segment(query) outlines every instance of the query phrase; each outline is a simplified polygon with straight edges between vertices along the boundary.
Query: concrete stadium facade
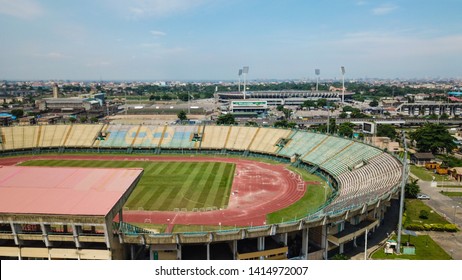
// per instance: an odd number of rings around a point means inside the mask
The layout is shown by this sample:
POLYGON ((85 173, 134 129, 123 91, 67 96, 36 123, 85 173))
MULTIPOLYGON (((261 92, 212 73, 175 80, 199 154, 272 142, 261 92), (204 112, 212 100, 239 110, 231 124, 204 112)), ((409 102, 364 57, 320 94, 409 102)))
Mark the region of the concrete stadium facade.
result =
MULTIPOLYGON (((351 242, 356 243, 357 238, 378 228, 382 223, 391 199, 397 193, 406 174, 403 170, 403 164, 397 157, 379 149, 350 139, 298 130, 232 126, 162 126, 97 124, 99 125, 68 125, 7 127, 1 128, 1 147, 3 156, 33 154, 77 152, 145 154, 178 154, 205 153, 219 156, 234 155, 269 158, 294 165, 324 178, 333 189, 333 195, 323 207, 303 217, 281 223, 227 230, 172 233, 158 233, 128 224, 118 223, 117 234, 122 253, 117 255, 107 254, 107 258, 137 259, 141 258, 160 259, 281 259, 288 258, 311 259, 327 259, 332 252, 343 253, 345 244, 351 242)), ((0 232, 0 240, 10 245, 21 247, 21 237, 28 239, 28 233, 14 233, 15 224, 10 215, 10 232, 0 232)), ((98 245, 105 250, 111 250, 103 242, 98 245)), ((42 235, 48 235, 47 228, 42 228, 42 235)), ((74 242, 76 249, 83 244, 74 242)), ((70 238, 68 245, 73 244, 70 238)))

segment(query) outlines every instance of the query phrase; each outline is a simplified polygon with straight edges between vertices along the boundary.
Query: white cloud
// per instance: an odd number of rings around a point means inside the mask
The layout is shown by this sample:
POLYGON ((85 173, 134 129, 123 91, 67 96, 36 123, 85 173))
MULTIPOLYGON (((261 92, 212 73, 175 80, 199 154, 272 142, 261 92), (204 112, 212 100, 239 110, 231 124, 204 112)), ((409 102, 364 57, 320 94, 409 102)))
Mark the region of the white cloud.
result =
POLYGON ((399 8, 398 7, 398 6, 391 4, 384 4, 382 5, 377 7, 373 9, 372 10, 372 14, 375 15, 385 15, 389 14, 399 8))
POLYGON ((0 14, 4 14, 8 15, 22 19, 34 19, 39 17, 44 14, 44 9, 40 6, 36 0, 0 0, 0 14))
POLYGON ((210 0, 141 0, 116 0, 118 1, 111 0, 109 4, 113 6, 115 5, 127 18, 132 19, 140 19, 154 17, 166 17, 174 14, 186 12, 190 10, 198 7, 210 0))
POLYGON ((369 3, 366 1, 360 0, 356 2, 356 5, 359 6, 363 6, 369 3))
POLYGON ((47 54, 46 53, 46 57, 54 59, 59 59, 66 58, 68 57, 63 54, 64 53, 58 52, 51 52, 47 54))
POLYGON ((164 32, 156 30, 152 30, 150 31, 151 35, 152 35, 156 37, 160 37, 168 35, 164 32))

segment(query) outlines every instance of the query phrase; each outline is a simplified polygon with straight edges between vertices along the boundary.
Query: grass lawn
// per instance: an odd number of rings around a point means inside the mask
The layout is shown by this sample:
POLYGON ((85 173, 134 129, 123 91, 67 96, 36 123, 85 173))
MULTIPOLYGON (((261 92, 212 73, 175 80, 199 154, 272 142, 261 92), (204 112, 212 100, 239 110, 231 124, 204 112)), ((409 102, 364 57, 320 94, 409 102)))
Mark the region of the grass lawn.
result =
POLYGON ((141 209, 146 210, 157 210, 161 211, 174 210, 177 208, 186 208, 190 211, 196 208, 204 208, 208 207, 225 208, 228 204, 230 192, 234 175, 235 164, 215 162, 142 162, 133 161, 67 160, 37 160, 23 163, 22 165, 87 167, 126 168, 140 167, 144 169, 144 173, 140 181, 125 205, 128 209, 137 210, 141 209))
POLYGON ((313 212, 319 208, 326 200, 330 195, 331 191, 329 187, 326 182, 319 177, 308 172, 304 170, 293 168, 295 167, 288 166, 287 168, 295 172, 299 173, 302 177, 304 181, 308 181, 312 182, 315 181, 321 183, 318 185, 308 185, 304 196, 300 200, 286 208, 269 214, 267 216, 267 221, 269 224, 274 223, 279 223, 283 221, 287 221, 292 220, 295 218, 300 218, 305 216, 309 213, 313 212))
MULTIPOLYGON (((421 260, 448 260, 452 259, 450 255, 445 252, 430 236, 426 235, 421 235, 416 237, 412 236, 403 235, 401 242, 404 247, 409 240, 411 244, 415 246, 415 255, 405 255, 385 254, 383 247, 376 251, 371 257, 372 259, 379 260, 394 260, 398 259, 421 260)), ((396 236, 393 236, 392 239, 396 240, 396 236)))
POLYGON ((417 199, 405 199, 405 213, 406 218, 404 222, 404 227, 410 224, 450 224, 448 221, 435 212, 423 202, 417 199), (422 210, 426 210, 429 214, 428 219, 423 219, 419 218, 420 212, 422 210))
POLYGON ((418 177, 420 180, 425 181, 432 181, 433 176, 435 177, 435 181, 437 182, 441 182, 443 179, 443 181, 448 178, 445 176, 433 173, 432 171, 426 169, 426 168, 413 165, 410 165, 410 169, 411 173, 418 177))
POLYGON ((460 197, 462 196, 462 192, 449 192, 443 191, 440 193, 449 197, 460 197))

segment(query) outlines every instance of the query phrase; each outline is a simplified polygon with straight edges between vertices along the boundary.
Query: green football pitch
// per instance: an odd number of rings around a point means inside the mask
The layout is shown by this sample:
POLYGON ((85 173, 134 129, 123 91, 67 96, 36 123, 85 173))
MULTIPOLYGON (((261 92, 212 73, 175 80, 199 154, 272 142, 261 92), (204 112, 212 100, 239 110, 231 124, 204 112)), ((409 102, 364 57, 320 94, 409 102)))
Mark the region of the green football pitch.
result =
POLYGON ((214 207, 218 209, 227 207, 235 169, 235 164, 230 163, 212 162, 147 162, 127 161, 69 160, 34 160, 22 163, 23 166, 56 166, 97 168, 101 167, 114 168, 143 168, 144 172, 140 181, 130 196, 125 206, 130 210, 172 211, 176 209, 187 209, 189 212, 195 209, 214 207))

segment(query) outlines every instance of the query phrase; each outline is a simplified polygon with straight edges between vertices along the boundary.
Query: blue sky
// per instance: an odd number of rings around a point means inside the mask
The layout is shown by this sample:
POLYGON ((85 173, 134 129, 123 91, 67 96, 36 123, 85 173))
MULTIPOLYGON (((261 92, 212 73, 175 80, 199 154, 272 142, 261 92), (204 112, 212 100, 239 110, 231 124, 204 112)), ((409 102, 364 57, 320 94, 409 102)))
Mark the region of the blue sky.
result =
POLYGON ((340 78, 340 66, 346 66, 346 78, 389 78, 462 77, 462 0, 325 0, 321 1, 303 0, 92 0, 67 1, 45 0, 0 0, 0 79, 20 79, 125 80, 236 80, 239 67, 250 66, 248 79, 297 79, 314 78, 314 68, 321 68, 321 78, 340 78))

